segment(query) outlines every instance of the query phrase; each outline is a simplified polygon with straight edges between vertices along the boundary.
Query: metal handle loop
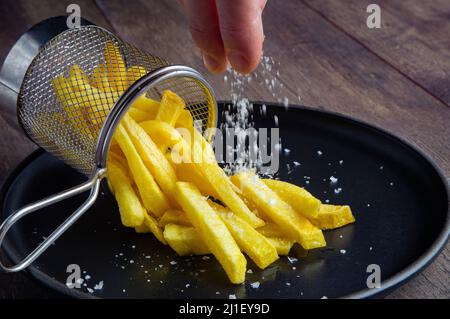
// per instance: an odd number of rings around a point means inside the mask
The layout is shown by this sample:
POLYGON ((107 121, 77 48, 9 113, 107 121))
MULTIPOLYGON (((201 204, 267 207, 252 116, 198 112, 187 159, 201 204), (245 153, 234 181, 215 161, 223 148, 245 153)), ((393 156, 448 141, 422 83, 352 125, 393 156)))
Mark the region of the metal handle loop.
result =
POLYGON ((106 169, 100 169, 95 173, 91 179, 84 183, 77 186, 48 197, 28 205, 18 210, 8 217, 0 226, 0 248, 1 248, 6 235, 9 229, 17 222, 27 215, 38 210, 79 194, 84 192, 90 189, 91 191, 89 196, 83 204, 73 213, 56 229, 26 257, 20 262, 13 266, 6 266, 0 261, 1 270, 5 272, 17 272, 26 268, 37 258, 77 220, 91 207, 97 198, 99 191, 101 179, 105 176, 106 169))

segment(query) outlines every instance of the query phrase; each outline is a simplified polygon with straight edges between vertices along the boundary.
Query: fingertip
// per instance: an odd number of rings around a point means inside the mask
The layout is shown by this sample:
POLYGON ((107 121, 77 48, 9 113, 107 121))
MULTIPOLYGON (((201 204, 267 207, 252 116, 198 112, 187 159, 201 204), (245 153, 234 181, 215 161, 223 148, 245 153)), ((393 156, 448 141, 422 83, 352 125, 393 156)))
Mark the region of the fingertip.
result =
POLYGON ((208 54, 207 53, 203 53, 203 60, 204 64, 209 71, 213 73, 222 73, 226 71, 227 65, 227 61, 222 59, 219 59, 208 54))
POLYGON ((245 74, 247 74, 255 70, 260 62, 261 54, 256 55, 253 57, 249 57, 248 55, 244 55, 244 54, 237 51, 232 51, 227 54, 227 57, 230 63, 234 69, 240 73, 245 74))

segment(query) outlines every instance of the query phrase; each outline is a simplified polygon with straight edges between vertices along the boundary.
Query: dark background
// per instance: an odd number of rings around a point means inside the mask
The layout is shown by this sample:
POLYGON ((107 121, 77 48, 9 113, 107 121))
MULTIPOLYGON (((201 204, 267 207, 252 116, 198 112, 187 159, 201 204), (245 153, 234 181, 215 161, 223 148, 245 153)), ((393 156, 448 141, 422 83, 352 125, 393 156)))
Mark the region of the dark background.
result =
MULTIPOLYGON (((423 1, 403 0, 376 1, 381 7, 382 29, 368 29, 366 25, 366 6, 374 1, 360 0, 314 0, 294 1, 270 0, 264 13, 265 55, 274 58, 279 75, 276 79, 284 85, 276 90, 277 97, 255 81, 248 83, 245 92, 250 99, 272 101, 286 96, 290 103, 306 105, 338 112, 373 123, 394 133, 417 145, 433 158, 446 175, 450 177, 450 2, 446 0, 423 1)), ((189 65, 206 74, 199 52, 191 40, 182 11, 176 1, 139 0, 135 1, 103 0, 78 0, 83 17, 110 30, 144 50, 174 62, 189 65)), ((20 35, 34 24, 48 17, 65 14, 66 6, 74 1, 48 0, 2 0, 0 4, 0 62, 4 59, 9 49, 20 35)), ((450 244, 442 253, 423 273, 390 294, 387 298, 450 298, 450 244)), ((35 147, 14 123, 15 119, 0 111, 0 185, 4 182, 8 175, 35 147)), ((24 273, 10 275, 0 274, 0 298, 44 298, 60 297, 24 273)), ((230 87, 223 76, 206 75, 220 99, 230 99, 230 87)), ((0 99, 0 107, 6 107, 0 99)))

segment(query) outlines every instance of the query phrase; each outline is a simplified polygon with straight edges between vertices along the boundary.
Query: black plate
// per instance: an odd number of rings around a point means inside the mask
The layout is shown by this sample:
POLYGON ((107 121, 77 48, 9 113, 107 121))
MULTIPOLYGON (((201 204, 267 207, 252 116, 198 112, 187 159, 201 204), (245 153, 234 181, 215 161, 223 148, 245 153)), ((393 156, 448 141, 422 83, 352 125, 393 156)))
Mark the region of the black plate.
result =
MULTIPOLYGON (((327 248, 313 251, 295 261, 289 261, 285 256, 263 272, 249 261, 249 267, 252 271, 244 285, 230 285, 221 267, 215 260, 197 257, 181 258, 168 248, 161 245, 150 235, 140 235, 121 226, 115 201, 107 192, 99 197, 95 205, 53 246, 29 268, 30 273, 44 283, 66 294, 77 297, 136 298, 227 298, 233 293, 239 298, 305 298, 368 297, 383 293, 410 278, 428 264, 446 243, 449 235, 448 196, 446 180, 429 158, 409 144, 373 126, 338 115, 300 107, 290 107, 288 111, 278 105, 267 105, 267 116, 261 116, 258 110, 253 114, 256 127, 274 127, 274 115, 278 116, 283 148, 291 149, 289 154, 282 152, 278 177, 305 187, 321 199, 333 203, 351 205, 357 221, 354 225, 326 232, 327 248), (66 267, 70 264, 79 264, 86 285, 79 289, 68 289, 65 284, 67 276, 66 267), (368 275, 367 266, 375 263, 381 267, 382 284, 380 289, 368 289, 366 283, 368 275), (87 288, 92 288, 103 280, 103 288, 89 293, 87 288), (330 185, 330 175, 339 178, 336 185, 330 185), (260 288, 252 288, 251 283, 259 281, 260 288), (334 191, 337 187, 343 189, 337 195, 334 191)), ((3 199, 3 218, 21 206, 82 182, 85 178, 47 153, 37 152, 24 162, 11 177, 5 187, 3 199)), ((21 258, 82 202, 83 196, 57 205, 28 217, 11 231, 6 247, 7 255, 16 262, 21 258)))

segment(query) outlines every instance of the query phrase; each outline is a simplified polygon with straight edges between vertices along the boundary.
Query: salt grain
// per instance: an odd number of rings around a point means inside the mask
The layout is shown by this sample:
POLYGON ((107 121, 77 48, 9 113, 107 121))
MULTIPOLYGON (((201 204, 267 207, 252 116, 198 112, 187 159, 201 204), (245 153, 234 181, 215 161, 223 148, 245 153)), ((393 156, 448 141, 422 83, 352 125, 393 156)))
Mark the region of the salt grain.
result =
POLYGON ((332 184, 338 183, 337 182, 338 180, 339 179, 333 176, 329 176, 331 177, 329 179, 332 184))
POLYGON ((250 284, 251 287, 255 289, 258 289, 260 286, 260 282, 254 282, 250 284))
POLYGON ((229 299, 237 299, 235 294, 231 294, 230 296, 229 294, 229 299))
POLYGON ((340 251, 341 254, 346 254, 346 250, 342 249, 340 251))

